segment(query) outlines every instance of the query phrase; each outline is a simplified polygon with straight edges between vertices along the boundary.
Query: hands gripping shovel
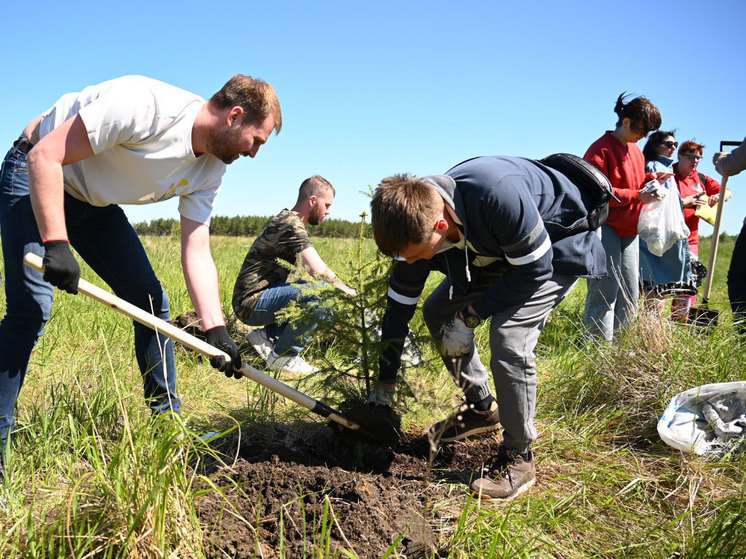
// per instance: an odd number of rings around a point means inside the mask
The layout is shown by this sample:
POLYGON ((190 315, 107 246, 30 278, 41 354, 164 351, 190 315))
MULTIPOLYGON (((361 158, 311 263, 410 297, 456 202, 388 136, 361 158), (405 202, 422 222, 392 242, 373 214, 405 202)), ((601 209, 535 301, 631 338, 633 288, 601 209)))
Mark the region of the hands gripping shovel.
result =
MULTIPOLYGON (((390 425, 379 422, 369 425, 363 425, 348 418, 340 412, 243 362, 240 372, 246 377, 321 416, 330 420, 339 426, 341 431, 385 444, 394 444, 399 439, 399 432, 390 425)), ((110 307, 138 322, 163 334, 187 347, 208 357, 223 357, 230 360, 228 355, 206 342, 86 281, 81 279, 78 286, 78 291, 89 297, 110 307)), ((24 258, 25 265, 43 273, 42 258, 29 252, 24 258)))

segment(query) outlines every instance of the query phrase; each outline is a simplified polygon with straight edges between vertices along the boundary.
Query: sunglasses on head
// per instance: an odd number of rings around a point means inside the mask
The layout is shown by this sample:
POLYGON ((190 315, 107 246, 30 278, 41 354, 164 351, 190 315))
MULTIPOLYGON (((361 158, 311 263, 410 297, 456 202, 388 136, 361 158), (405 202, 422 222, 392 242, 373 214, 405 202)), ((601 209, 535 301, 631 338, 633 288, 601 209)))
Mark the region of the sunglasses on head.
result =
POLYGON ((660 144, 670 148, 674 148, 678 147, 678 142, 676 141, 665 141, 660 144))

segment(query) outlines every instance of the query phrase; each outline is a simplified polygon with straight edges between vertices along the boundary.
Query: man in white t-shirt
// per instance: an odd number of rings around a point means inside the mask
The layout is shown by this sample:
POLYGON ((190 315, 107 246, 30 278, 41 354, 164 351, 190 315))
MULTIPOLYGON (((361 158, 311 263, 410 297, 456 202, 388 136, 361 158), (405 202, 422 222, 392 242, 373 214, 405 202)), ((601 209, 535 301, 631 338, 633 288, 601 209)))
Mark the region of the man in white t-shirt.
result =
MULTIPOLYGON (((164 319, 169 319, 169 302, 139 240, 119 204, 148 204, 178 196, 181 221, 181 259, 186 285, 209 342, 229 354, 230 362, 214 357, 210 364, 230 375, 242 365, 238 348, 227 332, 219 297, 217 271, 209 249, 209 220, 226 166, 242 155, 253 157, 274 131, 279 134, 282 124, 281 108, 271 84, 239 74, 230 79, 209 101, 166 83, 140 76, 124 76, 66 95, 28 125, 5 157, 0 178, 0 227, 5 265, 7 310, 0 327, 0 450, 6 450, 6 441, 14 423, 14 406, 25 376, 32 349, 49 317, 55 287, 76 294, 81 269, 71 250, 71 246, 120 297, 164 319), (23 255, 29 251, 44 257, 45 275, 23 266, 23 255)), ((145 396, 153 413, 180 412, 181 403, 175 392, 174 344, 145 326, 135 323, 135 352, 144 382, 145 396)))

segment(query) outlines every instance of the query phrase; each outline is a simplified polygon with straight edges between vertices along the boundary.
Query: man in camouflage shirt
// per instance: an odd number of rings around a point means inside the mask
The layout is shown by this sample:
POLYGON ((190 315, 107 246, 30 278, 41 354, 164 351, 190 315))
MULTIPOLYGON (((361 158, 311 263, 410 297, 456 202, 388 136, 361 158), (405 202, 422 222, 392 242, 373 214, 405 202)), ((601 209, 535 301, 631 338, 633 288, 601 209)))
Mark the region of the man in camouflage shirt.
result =
POLYGON ((343 284, 321 258, 313 246, 306 229, 307 224, 317 225, 328 215, 335 193, 333 186, 321 176, 312 176, 301 184, 296 205, 290 210, 285 209, 272 219, 253 243, 244 261, 234 288, 232 303, 236 316, 247 325, 259 327, 247 335, 248 340, 259 354, 265 358, 270 369, 295 373, 309 373, 318 371, 299 356, 317 323, 297 320, 293 322, 278 322, 276 314, 293 301, 303 304, 317 304, 317 320, 326 310, 319 304, 318 297, 303 289, 307 282, 288 279, 292 270, 300 262, 314 277, 327 281, 351 296, 356 292, 343 284))

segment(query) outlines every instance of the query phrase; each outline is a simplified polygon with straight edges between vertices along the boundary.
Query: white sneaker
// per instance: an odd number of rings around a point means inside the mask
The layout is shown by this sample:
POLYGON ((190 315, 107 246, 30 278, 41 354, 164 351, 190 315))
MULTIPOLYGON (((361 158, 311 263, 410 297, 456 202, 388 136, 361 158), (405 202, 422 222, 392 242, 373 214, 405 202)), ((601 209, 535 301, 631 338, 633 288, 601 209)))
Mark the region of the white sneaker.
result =
POLYGON ((263 359, 267 360, 270 354, 274 349, 274 345, 267 335, 263 328, 259 328, 251 331, 246 336, 247 341, 250 343, 255 350, 263 359))
POLYGON ((309 374, 318 372, 319 369, 310 365, 299 356, 280 356, 272 350, 267 358, 267 366, 271 369, 278 372, 283 372, 299 374, 309 374))

